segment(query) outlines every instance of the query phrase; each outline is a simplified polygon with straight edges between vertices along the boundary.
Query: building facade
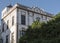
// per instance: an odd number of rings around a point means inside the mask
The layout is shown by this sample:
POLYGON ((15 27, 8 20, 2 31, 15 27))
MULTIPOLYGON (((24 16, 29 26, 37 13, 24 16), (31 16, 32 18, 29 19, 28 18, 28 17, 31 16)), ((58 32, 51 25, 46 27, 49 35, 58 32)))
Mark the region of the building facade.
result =
POLYGON ((1 24, 0 27, 0 43, 2 43, 1 31, 1 24))
POLYGON ((16 3, 18 4, 13 5, 15 6, 8 5, 10 6, 5 7, 5 9, 3 9, 2 14, 1 23, 2 27, 1 31, 2 31, 1 35, 2 37, 3 43, 18 43, 19 39, 24 33, 28 27, 30 25, 34 22, 33 21, 39 20, 41 22, 46 22, 50 20, 53 16, 52 14, 48 13, 37 7, 32 7, 32 8, 16 3))

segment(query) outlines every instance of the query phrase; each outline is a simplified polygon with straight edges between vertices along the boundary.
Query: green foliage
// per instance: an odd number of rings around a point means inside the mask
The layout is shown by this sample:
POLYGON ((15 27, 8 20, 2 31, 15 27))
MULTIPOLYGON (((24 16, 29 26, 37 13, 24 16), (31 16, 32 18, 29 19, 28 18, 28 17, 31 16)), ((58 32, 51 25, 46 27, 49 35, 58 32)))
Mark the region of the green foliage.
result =
POLYGON ((33 30, 35 28, 40 28, 41 27, 41 23, 38 21, 34 21, 31 26, 33 30))
POLYGON ((25 35, 22 37, 20 39, 19 43, 60 43, 60 13, 57 15, 51 20, 46 23, 41 23, 38 21, 36 21, 30 26, 28 28, 25 35))

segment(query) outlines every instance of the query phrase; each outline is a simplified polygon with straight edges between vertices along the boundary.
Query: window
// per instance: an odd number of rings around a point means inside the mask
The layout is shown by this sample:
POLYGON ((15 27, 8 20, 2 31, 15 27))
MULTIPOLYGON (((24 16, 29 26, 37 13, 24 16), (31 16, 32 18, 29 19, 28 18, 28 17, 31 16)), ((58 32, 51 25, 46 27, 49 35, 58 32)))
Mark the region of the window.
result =
POLYGON ((3 43, 4 39, 2 38, 0 38, 0 43, 3 43))
POLYGON ((26 24, 26 19, 25 15, 21 15, 21 24, 24 25, 26 24))
POLYGON ((14 33, 12 33, 11 40, 12 38, 11 43, 14 43, 14 33))
POLYGON ((14 25, 14 15, 12 18, 12 25, 14 25))
POLYGON ((25 33, 24 29, 23 31, 22 29, 20 32, 20 37, 24 35, 25 33))
POLYGON ((20 29, 20 38, 22 35, 22 31, 20 29))
POLYGON ((2 25, 2 32, 4 32, 4 22, 2 25))
POLYGON ((22 30, 20 30, 20 36, 23 36, 25 33, 25 28, 22 28, 22 30))
POLYGON ((9 27, 9 19, 7 22, 7 30, 9 27))
POLYGON ((6 43, 10 43, 8 41, 8 34, 6 37, 6 43))
POLYGON ((45 16, 45 20, 47 20, 47 16, 45 16))
POLYGON ((43 19, 43 15, 41 15, 42 21, 43 19))
POLYGON ((23 27, 22 29, 22 35, 26 34, 25 33, 25 29, 23 27))
POLYGON ((40 21, 40 18, 38 17, 35 19, 38 21, 40 21))

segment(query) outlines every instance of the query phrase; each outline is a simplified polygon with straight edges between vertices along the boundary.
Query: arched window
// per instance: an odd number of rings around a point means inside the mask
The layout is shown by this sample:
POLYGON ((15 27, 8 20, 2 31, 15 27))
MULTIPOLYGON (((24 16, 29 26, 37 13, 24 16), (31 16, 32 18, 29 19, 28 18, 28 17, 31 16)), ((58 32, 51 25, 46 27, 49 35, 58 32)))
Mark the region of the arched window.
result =
POLYGON ((37 17, 36 20, 39 21, 40 21, 40 17, 37 17))

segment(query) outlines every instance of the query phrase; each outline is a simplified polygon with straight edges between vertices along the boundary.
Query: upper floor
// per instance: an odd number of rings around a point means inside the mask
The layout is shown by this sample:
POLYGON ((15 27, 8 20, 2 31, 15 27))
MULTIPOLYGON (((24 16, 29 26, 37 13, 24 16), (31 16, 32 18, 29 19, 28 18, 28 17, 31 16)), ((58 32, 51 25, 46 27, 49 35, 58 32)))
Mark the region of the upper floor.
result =
POLYGON ((45 11, 37 7, 33 7, 31 8, 23 5, 17 4, 16 4, 13 6, 10 5, 5 8, 2 12, 2 16, 1 20, 2 26, 2 31, 3 31, 9 28, 13 27, 13 26, 18 24, 19 25, 27 26, 32 24, 34 22, 32 21, 39 20, 40 22, 44 21, 44 22, 49 20, 54 17, 53 16, 53 15, 49 13, 48 13, 45 11))

